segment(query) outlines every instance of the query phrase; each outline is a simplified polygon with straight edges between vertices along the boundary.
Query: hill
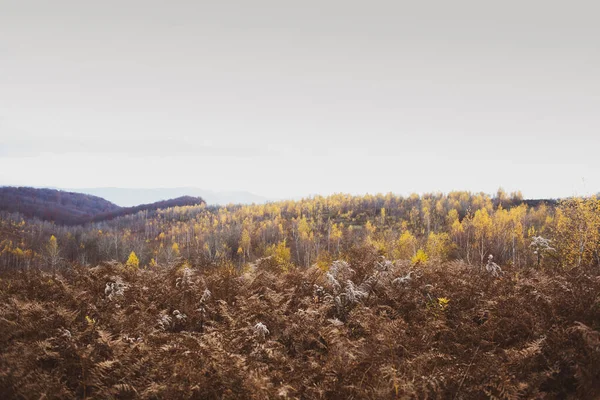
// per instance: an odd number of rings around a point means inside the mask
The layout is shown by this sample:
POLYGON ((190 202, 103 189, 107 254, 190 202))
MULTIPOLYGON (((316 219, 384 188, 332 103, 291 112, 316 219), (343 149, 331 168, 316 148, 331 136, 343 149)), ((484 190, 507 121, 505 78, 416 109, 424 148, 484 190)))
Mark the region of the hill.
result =
POLYGON ((77 193, 51 189, 39 189, 28 187, 0 187, 0 211, 5 211, 11 213, 19 213, 28 218, 37 218, 63 225, 77 225, 89 222, 98 222, 136 213, 140 211, 151 210, 180 206, 196 205, 205 203, 203 199, 198 197, 184 196, 173 199, 130 207, 121 207, 103 198, 87 194, 77 193))
POLYGON ((12 213, 17 212, 29 218, 35 217, 44 220, 48 220, 66 224, 71 224, 90 219, 96 215, 118 211, 122 208, 111 202, 96 196, 50 189, 39 189, 28 187, 0 187, 0 210, 12 213))
POLYGON ((183 196, 191 196, 200 197, 205 200, 207 204, 215 205, 238 204, 263 204, 271 199, 248 192, 244 191, 214 191, 191 187, 157 188, 126 188, 106 187, 104 188, 92 188, 64 189, 71 191, 94 195, 104 198, 120 206, 127 207, 143 204, 151 203, 165 199, 177 198, 183 196))
POLYGON ((160 209, 164 209, 174 207, 192 206, 206 203, 201 197, 182 196, 174 199, 160 201, 148 204, 144 204, 133 207, 124 207, 117 210, 105 213, 99 214, 93 217, 89 222, 97 222, 110 220, 115 218, 137 213, 141 211, 152 211, 160 209))

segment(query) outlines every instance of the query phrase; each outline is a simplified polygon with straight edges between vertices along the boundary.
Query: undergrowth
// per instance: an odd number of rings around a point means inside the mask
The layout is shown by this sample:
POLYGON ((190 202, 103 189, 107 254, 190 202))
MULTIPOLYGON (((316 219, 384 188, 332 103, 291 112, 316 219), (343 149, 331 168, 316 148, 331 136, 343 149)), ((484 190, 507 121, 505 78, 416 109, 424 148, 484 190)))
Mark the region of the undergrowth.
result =
POLYGON ((419 398, 441 399, 596 398, 600 397, 600 276, 589 271, 551 272, 505 268, 499 279, 460 262, 412 264, 386 261, 372 252, 364 251, 332 264, 328 270, 316 267, 280 273, 268 259, 242 271, 232 268, 193 268, 183 265, 139 271, 116 263, 105 263, 91 269, 75 266, 57 277, 38 271, 4 273, 0 282, 0 398, 47 399, 93 398, 196 399, 364 399, 419 398))

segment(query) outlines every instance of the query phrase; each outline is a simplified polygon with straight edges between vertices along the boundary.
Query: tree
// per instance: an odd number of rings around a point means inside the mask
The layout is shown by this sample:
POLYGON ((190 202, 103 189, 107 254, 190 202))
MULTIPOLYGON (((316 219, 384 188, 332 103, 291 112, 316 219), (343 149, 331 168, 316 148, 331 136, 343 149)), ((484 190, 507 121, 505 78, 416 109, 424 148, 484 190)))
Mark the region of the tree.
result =
POLYGON ((486 208, 476 210, 472 223, 474 228, 474 234, 476 242, 476 245, 479 251, 481 264, 483 264, 485 256, 487 249, 487 240, 491 237, 492 233, 493 224, 491 219, 486 208))
POLYGON ((441 261, 446 261, 451 248, 451 241, 449 235, 446 233, 439 233, 431 232, 427 239, 426 248, 426 252, 429 257, 434 260, 441 261))
POLYGON ((399 259, 409 259, 415 255, 417 251, 417 240, 413 234, 409 230, 405 230, 402 234, 398 240, 396 245, 396 249, 394 253, 394 256, 399 259))
MULTIPOLYGON (((340 242, 342 238, 343 234, 341 227, 334 223, 331 227, 330 233, 330 237, 336 244, 336 254, 339 254, 340 248, 340 242)), ((329 249, 329 242, 328 244, 328 251, 329 249)))
POLYGON ((56 274, 56 269, 59 265, 62 259, 60 255, 60 250, 58 246, 57 240, 55 236, 52 234, 50 238, 44 249, 45 257, 45 261, 50 265, 52 272, 54 278, 56 274))
POLYGON ((134 251, 133 250, 130 254, 126 263, 126 265, 128 268, 137 269, 139 268, 139 260, 134 251))
POLYGON ((171 264, 175 259, 179 257, 180 253, 179 245, 175 242, 173 242, 172 246, 166 250, 166 258, 167 264, 171 264))
POLYGON ((561 239, 555 243, 562 267, 575 268, 585 265, 590 265, 594 262, 600 265, 600 201, 594 197, 588 198, 574 198, 565 200, 561 202, 557 210, 555 220, 554 236, 561 239))
POLYGON ((523 222, 524 218, 527 213, 527 205, 522 204, 517 207, 512 207, 509 212, 510 217, 511 221, 511 245, 512 261, 514 266, 518 266, 520 263, 519 248, 523 248, 524 242, 524 233, 523 222))
POLYGON ((501 206, 505 207, 508 201, 508 196, 504 189, 501 186, 497 191, 494 201, 496 206, 501 206))
POLYGON ((300 249, 304 250, 303 251, 303 258, 305 267, 310 265, 311 254, 310 253, 311 240, 314 236, 311 226, 307 219, 303 217, 295 220, 294 228, 292 232, 295 242, 297 260, 299 263, 302 261, 300 253, 300 249))
POLYGON ((276 245, 274 244, 268 247, 266 252, 267 256, 272 256, 278 268, 283 271, 287 271, 291 262, 291 251, 289 247, 288 248, 285 239, 276 245))
POLYGON ((372 242, 373 236, 376 230, 376 227, 372 224, 370 220, 368 220, 365 225, 365 242, 369 244, 373 243, 372 242))
POLYGON ((242 232, 240 241, 239 246, 242 250, 243 262, 245 262, 246 258, 250 258, 250 253, 251 239, 250 234, 246 228, 242 232))

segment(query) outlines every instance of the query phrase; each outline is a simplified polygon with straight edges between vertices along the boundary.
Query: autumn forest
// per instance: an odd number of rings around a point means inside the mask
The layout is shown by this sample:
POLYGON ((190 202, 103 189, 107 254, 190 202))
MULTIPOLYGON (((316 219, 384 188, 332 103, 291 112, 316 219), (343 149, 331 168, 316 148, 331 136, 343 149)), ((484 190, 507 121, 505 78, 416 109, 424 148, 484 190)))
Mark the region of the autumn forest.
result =
POLYGON ((1 335, 0 390, 1 398, 197 398, 204 399, 433 398, 598 398, 600 391, 600 202, 596 197, 576 197, 558 200, 527 200, 518 192, 508 194, 501 189, 495 194, 457 192, 402 196, 387 194, 353 196, 344 194, 251 205, 211 206, 198 199, 127 210, 103 219, 86 210, 86 222, 65 224, 47 217, 6 209, 0 213, 0 331, 1 335))

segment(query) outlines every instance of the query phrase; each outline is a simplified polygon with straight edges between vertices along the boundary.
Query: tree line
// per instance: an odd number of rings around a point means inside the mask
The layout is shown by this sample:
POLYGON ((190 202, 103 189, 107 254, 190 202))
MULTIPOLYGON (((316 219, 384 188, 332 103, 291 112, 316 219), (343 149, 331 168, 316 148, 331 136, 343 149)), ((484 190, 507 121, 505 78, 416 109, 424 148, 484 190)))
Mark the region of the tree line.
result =
POLYGON ((333 260, 343 259, 354 249, 369 247, 388 259, 410 260, 414 262, 462 260, 472 265, 483 265, 491 254, 499 265, 575 268, 583 264, 600 266, 600 201, 595 197, 579 197, 553 201, 527 201, 518 193, 507 194, 500 190, 493 196, 482 193, 458 192, 403 196, 388 194, 357 196, 340 194, 254 205, 207 206, 203 204, 178 206, 159 209, 143 209, 137 213, 79 226, 65 226, 46 221, 28 219, 19 214, 3 212, 0 216, 0 259, 5 268, 25 268, 48 265, 50 240, 53 236, 63 264, 73 263, 92 265, 108 260, 117 260, 124 263, 134 255, 140 269, 182 261, 197 266, 224 265, 240 268, 259 259, 270 258, 283 270, 314 265, 329 265, 333 260))

